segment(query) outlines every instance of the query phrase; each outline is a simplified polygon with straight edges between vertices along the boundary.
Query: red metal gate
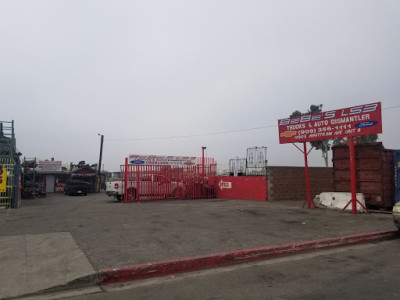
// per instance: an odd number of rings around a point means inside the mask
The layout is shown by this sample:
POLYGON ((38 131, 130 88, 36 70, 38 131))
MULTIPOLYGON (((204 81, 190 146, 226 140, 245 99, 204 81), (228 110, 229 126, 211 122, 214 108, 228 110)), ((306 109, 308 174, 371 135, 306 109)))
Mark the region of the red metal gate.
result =
POLYGON ((215 198, 214 177, 216 176, 217 166, 213 158, 197 158, 197 163, 193 165, 136 165, 128 164, 127 158, 125 165, 121 165, 121 169, 122 179, 124 183, 124 194, 128 196, 123 198, 122 202, 132 202, 175 199, 188 199, 215 198))

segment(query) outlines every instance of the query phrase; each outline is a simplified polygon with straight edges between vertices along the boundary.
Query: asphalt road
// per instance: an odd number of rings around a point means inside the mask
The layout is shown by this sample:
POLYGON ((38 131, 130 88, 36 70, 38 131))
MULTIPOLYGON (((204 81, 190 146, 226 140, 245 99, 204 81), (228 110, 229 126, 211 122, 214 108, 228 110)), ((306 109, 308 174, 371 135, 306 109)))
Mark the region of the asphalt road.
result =
POLYGON ((68 298, 77 300, 82 299, 98 300, 105 299, 400 299, 400 240, 382 242, 322 251, 254 263, 185 274, 135 282, 123 285, 106 286, 104 292, 68 298))

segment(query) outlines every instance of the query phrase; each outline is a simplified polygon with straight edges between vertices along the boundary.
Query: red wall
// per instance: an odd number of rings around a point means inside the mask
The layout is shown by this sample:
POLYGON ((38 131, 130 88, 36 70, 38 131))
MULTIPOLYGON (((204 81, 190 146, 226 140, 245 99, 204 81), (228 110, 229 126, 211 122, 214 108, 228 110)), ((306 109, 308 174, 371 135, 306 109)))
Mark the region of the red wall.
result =
POLYGON ((267 177, 243 176, 236 177, 226 176, 217 176, 215 184, 216 194, 216 198, 226 199, 249 200, 264 201, 268 201, 267 181, 267 177))

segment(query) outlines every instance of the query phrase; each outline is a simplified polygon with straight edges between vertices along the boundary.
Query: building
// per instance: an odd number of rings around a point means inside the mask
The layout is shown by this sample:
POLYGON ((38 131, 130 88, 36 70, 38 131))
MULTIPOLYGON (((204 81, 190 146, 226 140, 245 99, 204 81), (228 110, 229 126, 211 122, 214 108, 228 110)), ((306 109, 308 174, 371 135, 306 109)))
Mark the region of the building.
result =
POLYGON ((38 161, 36 168, 36 180, 35 180, 38 185, 40 190, 44 193, 63 192, 65 184, 69 179, 70 175, 70 171, 63 165, 61 161, 55 161, 53 157, 51 160, 46 160, 38 161))
POLYGON ((86 164, 85 161, 81 161, 76 165, 72 165, 71 163, 71 180, 80 180, 84 181, 88 183, 88 191, 89 193, 93 193, 99 191, 99 178, 97 170, 97 166, 96 164, 92 165, 86 164))

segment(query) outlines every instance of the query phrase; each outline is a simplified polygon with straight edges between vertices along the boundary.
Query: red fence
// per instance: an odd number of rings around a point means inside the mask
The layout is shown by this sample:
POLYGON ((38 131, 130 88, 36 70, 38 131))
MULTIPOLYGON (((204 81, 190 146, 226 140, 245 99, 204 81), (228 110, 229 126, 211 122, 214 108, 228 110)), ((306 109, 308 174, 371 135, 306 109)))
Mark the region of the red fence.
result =
POLYGON ((268 201, 268 195, 267 178, 260 176, 241 176, 237 177, 219 176, 215 178, 216 197, 224 199, 250 200, 263 201, 268 201))
POLYGON ((204 161, 198 157, 196 165, 132 165, 127 163, 121 166, 122 179, 124 183, 124 195, 128 196, 123 198, 123 202, 132 202, 174 199, 188 199, 211 198, 215 198, 214 180, 212 178, 216 177, 217 166, 213 158, 205 158, 204 161))

